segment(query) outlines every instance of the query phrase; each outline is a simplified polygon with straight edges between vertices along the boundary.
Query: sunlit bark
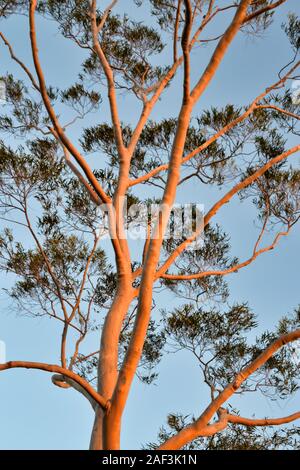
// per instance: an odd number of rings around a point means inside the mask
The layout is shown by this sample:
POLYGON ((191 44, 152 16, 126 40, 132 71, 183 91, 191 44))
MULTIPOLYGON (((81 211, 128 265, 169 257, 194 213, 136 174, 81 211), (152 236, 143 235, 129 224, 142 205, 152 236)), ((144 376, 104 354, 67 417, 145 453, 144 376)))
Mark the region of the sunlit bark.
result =
MULTIPOLYGON (((179 185, 182 165, 200 154, 260 109, 268 110, 299 120, 299 115, 264 101, 272 92, 285 85, 300 64, 296 63, 285 75, 259 94, 243 112, 188 154, 184 154, 187 135, 195 106, 215 76, 230 46, 243 26, 254 19, 281 6, 287 0, 279 0, 248 15, 251 0, 243 0, 222 8, 214 8, 214 1, 210 1, 199 25, 194 25, 194 14, 191 0, 178 0, 175 18, 171 66, 159 81, 141 92, 142 110, 128 144, 124 143, 122 124, 119 114, 117 90, 113 67, 106 56, 99 37, 117 0, 112 1, 99 20, 96 0, 91 0, 88 15, 92 40, 91 48, 104 72, 111 120, 117 152, 118 164, 117 184, 113 196, 108 195, 100 184, 86 158, 77 148, 68 136, 50 100, 45 77, 39 56, 35 18, 38 5, 37 0, 30 0, 29 5, 30 42, 36 79, 30 70, 16 55, 8 39, 0 31, 0 37, 10 53, 11 59, 21 67, 40 96, 51 123, 49 134, 55 138, 62 148, 66 164, 82 184, 95 205, 106 203, 108 210, 111 240, 114 252, 117 277, 117 289, 104 320, 100 341, 97 383, 97 390, 72 369, 78 357, 80 344, 88 331, 76 330, 80 333, 68 368, 67 359, 67 337, 69 328, 76 328, 72 323, 81 303, 91 261, 97 247, 97 238, 88 257, 74 305, 68 305, 61 292, 61 286, 30 222, 30 218, 25 210, 27 225, 55 285, 62 312, 63 331, 60 350, 61 366, 34 362, 13 361, 0 365, 0 371, 17 368, 36 369, 53 373, 52 381, 57 386, 64 388, 72 387, 88 399, 94 411, 95 417, 90 443, 90 450, 119 449, 123 415, 134 378, 141 359, 151 315, 154 285, 160 278, 181 281, 204 278, 210 276, 225 276, 249 265, 261 255, 274 249, 281 237, 287 236, 293 224, 289 225, 287 230, 278 232, 272 243, 260 248, 261 239, 266 228, 265 224, 249 258, 226 269, 212 270, 191 274, 172 274, 168 271, 201 232, 196 233, 182 242, 164 262, 160 260, 164 235, 179 185), (176 122, 176 129, 169 161, 135 178, 130 177, 132 159, 142 133, 157 102, 176 74, 182 64, 183 68, 181 91, 182 101, 176 122), (148 236, 143 251, 142 265, 133 273, 131 254, 125 234, 124 199, 130 188, 154 178, 164 171, 168 172, 153 237, 148 236), (191 53, 205 27, 220 13, 226 10, 234 11, 234 15, 225 32, 219 36, 215 49, 203 73, 199 73, 194 86, 191 77, 191 53), (134 300, 138 303, 133 330, 123 364, 119 366, 120 335, 122 327, 134 300), (181 53, 178 49, 180 19, 183 14, 185 19, 181 39, 181 53), (139 287, 133 287, 133 282, 141 275, 139 287)), ((160 446, 160 449, 179 449, 198 437, 211 436, 227 428, 228 423, 246 426, 266 426, 290 423, 300 418, 300 412, 281 418, 250 419, 230 414, 223 406, 248 377, 261 367, 283 346, 300 338, 300 329, 279 338, 236 376, 235 380, 222 390, 195 422, 183 429, 160 446), (217 421, 211 421, 217 416, 217 421)), ((300 151, 300 145, 296 145, 274 157, 236 184, 213 205, 204 218, 203 230, 227 203, 236 195, 259 180, 270 169, 300 151)))

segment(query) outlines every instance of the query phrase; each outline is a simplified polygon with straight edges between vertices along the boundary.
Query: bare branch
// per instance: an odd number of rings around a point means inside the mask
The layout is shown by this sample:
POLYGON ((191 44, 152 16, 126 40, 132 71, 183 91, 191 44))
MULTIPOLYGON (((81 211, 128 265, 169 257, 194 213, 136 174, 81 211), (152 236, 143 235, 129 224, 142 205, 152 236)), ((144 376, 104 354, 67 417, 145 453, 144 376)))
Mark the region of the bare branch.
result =
POLYGON ((97 404, 104 410, 109 409, 109 403, 98 393, 94 389, 87 381, 75 373, 65 368, 61 367, 57 365, 35 362, 23 361, 10 361, 0 365, 0 371, 2 371, 16 368, 35 369, 39 370, 53 373, 57 373, 72 380, 77 384, 82 387, 97 404))
POLYGON ((40 93, 40 89, 38 84, 29 69, 15 54, 11 45, 7 39, 2 32, 0 32, 0 36, 7 47, 8 47, 10 55, 13 60, 20 65, 20 67, 24 70, 26 74, 29 78, 34 88, 40 93))
MULTIPOLYGON (((291 75, 299 66, 300 62, 298 61, 282 78, 266 88, 264 92, 257 96, 243 113, 238 117, 226 125, 200 146, 182 158, 182 164, 186 163, 194 157, 208 148, 213 143, 232 129, 245 120, 257 109, 264 108, 275 108, 271 105, 258 105, 259 102, 274 90, 279 88, 285 84, 291 75)), ((148 173, 130 181, 129 186, 131 187, 144 182, 155 176, 161 172, 166 170, 170 167, 168 162, 155 168, 148 173)), ((299 119, 299 116, 295 114, 281 109, 282 108, 275 107, 277 111, 288 115, 291 117, 299 119)))
POLYGON ((105 24, 106 21, 114 6, 117 4, 118 0, 113 0, 109 6, 104 10, 103 15, 99 24, 97 27, 97 30, 98 34, 99 34, 105 24))
POLYGON ((258 369, 264 365, 275 353, 285 345, 300 339, 300 328, 290 333, 281 336, 276 340, 267 348, 253 361, 238 374, 235 378, 210 404, 196 421, 182 430, 177 434, 169 439, 159 447, 160 450, 169 449, 167 450, 179 449, 199 436, 202 430, 228 399, 238 390, 242 383, 258 369))
POLYGON ((256 11, 249 15, 245 18, 244 23, 246 23, 257 17, 274 9, 286 2, 286 0, 278 0, 278 1, 261 9, 256 11))
POLYGON ((93 409, 94 410, 95 410, 97 406, 97 402, 91 396, 81 385, 74 381, 74 380, 62 375, 58 374, 54 374, 51 378, 53 384, 61 388, 67 389, 71 387, 73 388, 80 393, 86 398, 88 399, 93 409))
POLYGON ((180 12, 181 8, 182 0, 178 0, 178 2, 176 14, 174 31, 173 48, 173 61, 174 63, 177 62, 178 57, 177 56, 177 47, 178 33, 180 16, 180 12))
POLYGON ((55 113, 48 95, 44 76, 39 59, 35 23, 35 12, 37 4, 37 0, 30 0, 29 20, 30 24, 30 33, 32 53, 34 63, 39 82, 39 88, 46 109, 56 131, 62 143, 64 144, 83 170, 94 189, 104 203, 109 203, 110 199, 104 191, 94 175, 92 170, 84 158, 67 137, 64 132, 55 113))
POLYGON ((227 417, 228 422, 245 426, 250 427, 272 426, 276 426, 293 422, 294 421, 300 419, 300 412, 297 412, 290 415, 280 418, 267 418, 261 419, 247 418, 236 415, 228 414, 227 417))
MULTIPOLYGON (((250 185, 262 176, 268 169, 287 158, 291 155, 296 154, 300 149, 300 145, 298 145, 293 147, 287 151, 270 160, 263 166, 256 171, 251 175, 236 185, 228 192, 216 203, 212 207, 205 216, 204 219, 203 227, 201 227, 201 231, 210 221, 220 209, 222 207, 226 204, 229 203, 233 196, 242 190, 250 185)), ((173 263, 178 256, 202 233, 198 231, 188 238, 175 249, 168 259, 157 272, 157 278, 164 274, 167 270, 173 263)))
POLYGON ((181 42, 184 59, 184 83, 183 87, 184 91, 183 96, 183 103, 187 103, 190 97, 190 35, 192 27, 192 23, 193 19, 192 14, 192 9, 190 0, 184 0, 185 8, 185 24, 184 29, 182 34, 182 38, 181 42))
POLYGON ((242 268, 248 266, 262 254, 273 250, 276 246, 280 238, 284 236, 288 236, 290 232, 290 227, 287 231, 283 231, 278 233, 274 240, 272 244, 268 245, 268 246, 254 252, 252 256, 243 262, 237 264, 225 270, 207 271, 202 272, 193 274, 182 275, 170 274, 164 274, 160 277, 165 279, 174 280, 190 280, 203 278, 209 276, 224 276, 229 274, 238 272, 242 268))
POLYGON ((212 79, 216 72, 224 56, 227 51, 229 46, 236 35, 240 29, 241 25, 242 25, 246 15, 248 7, 252 0, 241 0, 234 17, 230 25, 220 40, 210 60, 208 65, 191 93, 191 97, 194 103, 196 103, 212 79))
POLYGON ((91 5, 91 10, 90 14, 91 18, 91 26, 93 37, 93 46, 102 66, 107 80, 108 88, 108 96, 109 100, 112 119, 115 135, 116 141, 118 147, 119 155, 124 151, 124 146, 122 134, 121 126, 118 113, 118 110, 113 72, 107 59, 100 45, 98 37, 98 29, 102 27, 101 24, 97 26, 96 10, 97 2, 96 0, 92 0, 91 5))
POLYGON ((269 109, 274 110, 278 112, 286 115, 295 119, 300 120, 300 115, 299 115, 283 109, 279 107, 274 105, 269 104, 267 105, 259 105, 258 104, 257 109, 269 109))

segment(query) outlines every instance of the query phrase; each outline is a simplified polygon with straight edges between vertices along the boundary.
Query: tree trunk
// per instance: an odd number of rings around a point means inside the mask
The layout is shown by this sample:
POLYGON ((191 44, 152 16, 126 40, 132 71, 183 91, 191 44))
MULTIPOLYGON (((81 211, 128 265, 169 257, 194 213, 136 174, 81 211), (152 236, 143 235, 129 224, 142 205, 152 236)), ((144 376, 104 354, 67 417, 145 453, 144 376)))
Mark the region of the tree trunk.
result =
POLYGON ((90 442, 90 450, 119 450, 120 448, 121 420, 116 415, 113 410, 105 414, 99 406, 95 413, 95 417, 90 442))
POLYGON ((90 445, 89 449, 92 450, 103 450, 103 422, 104 414, 103 410, 99 407, 97 407, 95 411, 95 415, 93 427, 90 440, 90 445))
POLYGON ((121 425, 121 420, 120 416, 115 413, 113 409, 104 416, 103 423, 103 450, 120 450, 121 425))
MULTIPOLYGON (((121 282, 119 286, 114 300, 105 320, 102 332, 99 360, 98 373, 98 392, 108 400, 111 400, 118 376, 118 359, 119 337, 123 322, 133 297, 131 282, 131 270, 127 272, 130 283, 121 282)), ((105 413, 102 409, 97 408, 95 412, 95 418, 90 443, 90 450, 108 450, 120 448, 120 425, 117 419, 113 422, 112 416, 114 415, 112 408, 105 413)))

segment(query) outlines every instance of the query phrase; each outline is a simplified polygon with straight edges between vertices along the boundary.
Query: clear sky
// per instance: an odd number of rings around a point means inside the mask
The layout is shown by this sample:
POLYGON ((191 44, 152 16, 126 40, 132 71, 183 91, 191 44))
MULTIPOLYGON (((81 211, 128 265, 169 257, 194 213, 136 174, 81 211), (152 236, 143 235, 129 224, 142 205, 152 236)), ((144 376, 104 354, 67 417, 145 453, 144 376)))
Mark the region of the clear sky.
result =
MULTIPOLYGON (((93 416, 89 403, 73 390, 62 390, 52 385, 50 374, 34 371, 14 370, 0 373, 0 449, 84 449, 88 447, 93 416)), ((157 385, 147 386, 135 381, 125 414, 122 441, 122 448, 135 448, 155 438, 168 413, 199 414, 207 403, 207 395, 201 385, 200 374, 196 364, 187 353, 166 355, 159 368, 160 374, 157 385)), ((288 11, 299 12, 299 0, 288 0, 287 4, 279 9, 275 16, 276 20, 260 40, 240 35, 236 38, 219 70, 215 80, 205 93, 198 106, 198 111, 210 106, 231 103, 242 105, 247 103, 276 79, 278 70, 289 61, 291 54, 289 45, 281 29, 281 24, 288 11)), ((248 302, 258 316, 261 328, 272 328, 280 316, 291 311, 300 303, 299 282, 299 225, 287 239, 283 239, 276 250, 256 260, 254 264, 229 278, 232 302, 248 302)), ((0 299, 0 339, 6 343, 7 360, 33 360, 53 363, 57 361, 56 341, 60 332, 55 322, 44 319, 29 319, 18 314, 3 293, 0 299)), ((38 21, 41 58, 48 83, 67 86, 79 67, 82 57, 72 45, 60 37, 50 22, 38 21)), ((250 253, 257 233, 253 223, 254 215, 253 209, 235 199, 220 212, 217 219, 231 236, 234 255, 244 258, 250 253)), ((232 401, 240 404, 243 414, 250 416, 255 412, 258 416, 279 416, 298 410, 299 395, 281 406, 262 397, 232 401)), ((17 17, 7 22, 2 20, 0 27, 12 42, 18 55, 31 65, 27 44, 28 36, 27 18, 17 17)), ((190 183, 187 190, 178 190, 178 202, 200 202, 207 208, 223 193, 210 191, 190 183)), ((161 118, 176 115, 180 103, 178 85, 174 82, 173 87, 166 93, 152 117, 161 118)), ((9 59, 6 49, 0 45, 0 75, 17 70, 9 59)), ((119 101, 124 118, 134 119, 137 112, 123 95, 119 101)), ((200 73, 207 57, 198 50, 194 59, 196 75, 200 73)), ((128 12, 134 16, 141 13, 131 7, 132 2, 128 2, 128 12)), ((1 287, 8 287, 9 281, 1 273, 1 287)), ((171 296, 166 296, 164 300, 166 304, 172 301, 171 296)))

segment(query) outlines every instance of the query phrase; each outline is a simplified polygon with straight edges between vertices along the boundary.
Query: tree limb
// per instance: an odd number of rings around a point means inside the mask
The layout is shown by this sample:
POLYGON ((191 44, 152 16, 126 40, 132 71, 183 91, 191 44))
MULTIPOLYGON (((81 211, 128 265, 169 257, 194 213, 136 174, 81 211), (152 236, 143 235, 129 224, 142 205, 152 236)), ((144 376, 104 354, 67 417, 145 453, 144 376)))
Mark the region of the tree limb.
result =
POLYGON ((166 273, 167 269, 172 265, 175 260, 192 242, 196 240, 203 230, 220 209, 222 207, 227 203, 229 203, 233 196, 253 183, 269 169, 273 166, 287 158, 291 155, 297 153, 300 149, 300 145, 296 145, 287 151, 270 160, 263 166, 256 171, 251 175, 236 185, 228 192, 216 203, 212 207, 205 216, 201 229, 196 232, 177 247, 167 260, 157 272, 157 278, 166 273))
POLYGON ((51 378, 53 384, 61 388, 68 388, 72 387, 73 388, 80 393, 86 398, 88 399, 94 411, 96 409, 97 405, 97 403, 95 399, 79 384, 72 379, 68 377, 58 374, 54 374, 51 378))
POLYGON ((174 280, 190 280, 203 278, 209 276, 224 276, 238 271, 242 268, 247 266, 253 262, 258 257, 262 254, 273 250, 276 246, 280 238, 289 234, 290 230, 289 228, 287 231, 283 231, 278 233, 273 242, 273 243, 261 249, 254 252, 252 256, 243 262, 236 264, 229 268, 224 270, 208 271, 192 274, 183 275, 171 274, 164 274, 160 277, 165 279, 174 280))
POLYGON ((281 336, 267 347, 261 354, 239 373, 231 383, 215 398, 201 415, 195 422, 181 430, 179 433, 169 439, 158 448, 161 450, 166 450, 179 449, 191 441, 200 436, 201 431, 229 398, 238 390, 242 383, 258 369, 264 365, 281 347, 300 338, 300 328, 290 333, 281 336))
POLYGON ((61 141, 67 148, 72 155, 83 170, 94 189, 104 203, 109 203, 110 199, 105 192, 99 183, 92 170, 84 158, 68 138, 65 134, 53 109, 47 90, 44 76, 39 59, 35 23, 35 12, 37 4, 37 0, 30 0, 29 16, 30 32, 31 45, 33 60, 39 83, 39 88, 46 109, 56 131, 61 141))
POLYGON ((245 18, 244 23, 246 23, 259 16, 278 7, 287 1, 285 0, 279 0, 273 4, 267 6, 261 9, 256 11, 249 15, 245 18))
MULTIPOLYGON (((294 113, 291 113, 278 107, 275 107, 271 105, 259 105, 258 103, 275 89, 283 86, 290 76, 299 66, 300 62, 298 61, 282 78, 266 88, 264 92, 257 96, 243 113, 214 134, 214 135, 201 145, 182 158, 182 164, 183 164, 190 160, 195 156, 207 149, 210 145, 246 119, 257 109, 264 108, 274 108, 278 111, 290 116, 291 117, 299 119, 299 116, 294 113)), ((155 168, 146 174, 134 179, 130 180, 129 186, 131 187, 143 182, 145 182, 159 173, 168 169, 170 163, 166 163, 155 168)))
POLYGON ((94 389, 85 379, 73 372, 68 369, 61 367, 57 365, 35 362, 23 361, 10 361, 0 365, 0 371, 2 371, 16 368, 35 369, 59 374, 74 381, 77 384, 82 387, 83 390, 88 393, 88 394, 103 410, 107 410, 109 407, 109 403, 98 393, 94 389))
POLYGON ((300 411, 282 418, 267 418, 261 419, 247 418, 235 415, 229 414, 227 416, 228 422, 245 426, 250 427, 273 426, 275 426, 290 423, 300 418, 300 411))

